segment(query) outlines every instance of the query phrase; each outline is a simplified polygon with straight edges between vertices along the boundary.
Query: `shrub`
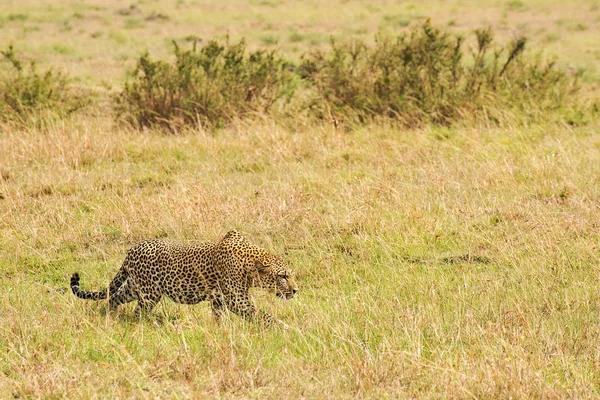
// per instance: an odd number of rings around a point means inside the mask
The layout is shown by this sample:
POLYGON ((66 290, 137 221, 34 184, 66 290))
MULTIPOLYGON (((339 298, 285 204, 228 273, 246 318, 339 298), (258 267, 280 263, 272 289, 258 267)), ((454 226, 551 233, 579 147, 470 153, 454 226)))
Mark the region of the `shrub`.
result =
POLYGON ((554 66, 553 62, 543 63, 540 57, 523 57, 526 38, 519 37, 503 48, 494 48, 491 29, 475 30, 476 50, 465 57, 462 37, 454 37, 426 23, 396 38, 377 37, 376 44, 370 47, 357 40, 338 44, 332 41, 331 50, 314 52, 304 57, 300 69, 300 75, 312 86, 307 107, 313 115, 335 121, 359 122, 380 117, 394 119, 407 126, 414 126, 426 123, 446 125, 459 120, 483 118, 496 124, 518 112, 528 118, 536 118, 546 112, 562 107, 563 103, 577 88, 576 80, 554 66))
POLYGON ((220 127, 234 119, 246 117, 254 113, 269 113, 279 101, 290 100, 294 93, 297 79, 289 69, 287 63, 274 51, 260 51, 248 52, 243 40, 236 44, 227 42, 223 45, 216 41, 211 41, 198 49, 195 41, 192 50, 183 50, 175 43, 175 64, 159 61, 153 61, 147 53, 140 57, 132 78, 116 98, 116 111, 119 118, 139 127, 160 126, 175 130, 185 125, 201 125, 211 127, 220 127))
POLYGON ((75 92, 69 85, 69 78, 60 72, 56 72, 50 69, 43 73, 37 71, 35 61, 27 62, 17 55, 12 45, 5 51, 0 52, 4 60, 9 63, 9 68, 0 74, 0 122, 26 124, 40 121, 46 116, 64 117, 89 104, 89 100, 84 96, 75 92))

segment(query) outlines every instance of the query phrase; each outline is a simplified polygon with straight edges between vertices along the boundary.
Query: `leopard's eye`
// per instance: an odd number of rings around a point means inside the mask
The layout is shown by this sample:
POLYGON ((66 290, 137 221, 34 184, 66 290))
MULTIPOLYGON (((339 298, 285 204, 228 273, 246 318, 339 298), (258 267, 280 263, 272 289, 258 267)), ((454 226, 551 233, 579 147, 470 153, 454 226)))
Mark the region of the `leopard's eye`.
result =
POLYGON ((287 279, 288 277, 287 273, 281 273, 280 275, 279 273, 279 277, 283 279, 287 279))

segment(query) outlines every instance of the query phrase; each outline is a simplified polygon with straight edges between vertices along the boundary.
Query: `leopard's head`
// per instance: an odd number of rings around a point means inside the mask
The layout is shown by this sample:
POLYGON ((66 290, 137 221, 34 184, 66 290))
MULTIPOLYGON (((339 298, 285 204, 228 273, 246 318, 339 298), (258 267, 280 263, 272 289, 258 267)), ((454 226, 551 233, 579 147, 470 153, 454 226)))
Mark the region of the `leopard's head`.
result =
POLYGON ((290 299, 294 297, 297 291, 297 287, 294 278, 293 274, 286 262, 281 257, 273 255, 269 255, 254 262, 259 277, 257 286, 276 293, 277 296, 284 299, 290 299))

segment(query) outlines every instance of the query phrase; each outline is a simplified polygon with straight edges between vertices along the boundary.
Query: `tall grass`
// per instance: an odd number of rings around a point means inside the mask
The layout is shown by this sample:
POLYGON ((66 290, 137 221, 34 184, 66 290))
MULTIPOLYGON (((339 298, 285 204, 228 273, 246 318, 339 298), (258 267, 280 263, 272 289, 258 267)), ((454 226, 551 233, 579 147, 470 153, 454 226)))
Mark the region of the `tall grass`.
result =
POLYGON ((410 131, 374 126, 359 128, 349 135, 326 124, 301 134, 274 124, 249 124, 214 135, 207 132, 177 136, 112 129, 110 117, 68 121, 40 135, 33 130, 4 132, 0 137, 0 213, 0 327, 0 397, 112 397, 334 398, 595 397, 600 389, 598 209, 600 158, 596 125, 569 129, 554 125, 512 129, 429 128, 410 131), (69 274, 78 269, 89 288, 105 287, 118 269, 129 247, 139 240, 160 236, 192 244, 215 239, 235 227, 261 246, 285 257, 296 272, 300 290, 296 298, 285 302, 259 290, 252 291, 257 307, 268 311, 291 327, 287 330, 264 330, 233 315, 220 326, 213 322, 209 304, 178 305, 165 298, 146 322, 135 323, 131 303, 114 315, 103 315, 104 303, 79 301, 68 290, 69 274))

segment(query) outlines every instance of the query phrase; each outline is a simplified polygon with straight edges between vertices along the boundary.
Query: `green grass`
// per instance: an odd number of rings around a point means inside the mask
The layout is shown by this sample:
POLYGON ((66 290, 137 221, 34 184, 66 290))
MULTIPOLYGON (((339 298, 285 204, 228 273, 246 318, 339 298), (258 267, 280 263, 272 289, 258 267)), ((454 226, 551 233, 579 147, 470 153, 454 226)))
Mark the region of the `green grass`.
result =
POLYGON ((57 43, 52 46, 52 51, 58 54, 65 55, 70 55, 74 54, 74 50, 68 46, 65 45, 60 43, 57 43))
POLYGON ((7 19, 10 21, 18 21, 22 22, 27 20, 28 19, 28 15, 26 14, 17 13, 13 14, 9 14, 7 19))
POLYGON ((129 18, 125 20, 124 24, 124 28, 127 29, 137 29, 142 28, 146 25, 140 19, 136 18, 129 18))
POLYGON ((279 39, 272 34, 264 34, 259 37, 259 39, 263 44, 268 45, 276 45, 279 39))

